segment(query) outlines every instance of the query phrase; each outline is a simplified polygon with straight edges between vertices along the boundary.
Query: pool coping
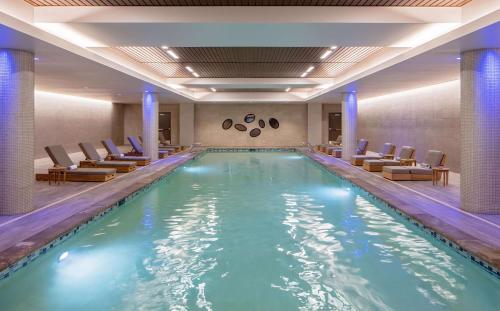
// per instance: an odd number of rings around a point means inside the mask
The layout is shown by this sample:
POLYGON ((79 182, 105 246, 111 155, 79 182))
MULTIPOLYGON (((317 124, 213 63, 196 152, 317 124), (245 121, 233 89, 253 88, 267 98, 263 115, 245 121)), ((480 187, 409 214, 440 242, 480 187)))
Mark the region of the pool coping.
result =
MULTIPOLYGON (((297 148, 296 151, 302 154, 330 172, 334 174, 365 191, 373 198, 383 203, 396 212, 407 219, 410 223, 427 232, 434 238, 450 247, 462 256, 468 259, 479 266, 485 271, 500 279, 500 249, 483 242, 460 228, 455 227, 449 224, 444 224, 441 220, 419 208, 418 206, 410 205, 400 198, 364 180, 357 176, 345 172, 343 168, 337 167, 333 164, 324 162, 314 156, 318 152, 312 152, 306 149, 301 149, 297 148)), ((438 205, 442 205, 436 201, 434 204, 438 205)), ((443 205, 444 208, 451 208, 443 205)))
MULTIPOLYGON (((122 188, 117 191, 98 203, 89 204, 86 210, 75 213, 61 221, 40 231, 25 239, 1 251, 0 252, 0 281, 4 280, 48 251, 74 235, 80 231, 85 227, 126 203, 137 195, 147 190, 157 183, 163 180, 179 167, 197 158, 206 152, 206 148, 199 148, 199 149, 177 154, 184 156, 177 161, 169 164, 150 174, 146 174, 135 178, 134 183, 126 188, 122 188)), ((58 204, 72 204, 68 201, 80 199, 78 195, 58 204)), ((162 159, 149 165, 161 165, 162 159)), ((38 211, 34 210, 34 214, 38 211)), ((114 180, 106 182, 109 183, 114 180)))

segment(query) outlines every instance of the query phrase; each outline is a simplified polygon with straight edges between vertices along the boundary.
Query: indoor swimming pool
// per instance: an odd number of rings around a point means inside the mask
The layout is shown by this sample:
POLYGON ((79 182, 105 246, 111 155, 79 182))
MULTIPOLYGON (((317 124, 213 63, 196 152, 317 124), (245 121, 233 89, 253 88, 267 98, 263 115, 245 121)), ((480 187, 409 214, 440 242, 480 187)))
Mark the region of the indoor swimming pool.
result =
POLYGON ((360 189, 331 173, 303 155, 291 152, 207 152, 176 170, 169 176, 85 228, 0 283, 0 310, 334 310, 497 310, 500 300, 500 280, 485 271, 360 189))

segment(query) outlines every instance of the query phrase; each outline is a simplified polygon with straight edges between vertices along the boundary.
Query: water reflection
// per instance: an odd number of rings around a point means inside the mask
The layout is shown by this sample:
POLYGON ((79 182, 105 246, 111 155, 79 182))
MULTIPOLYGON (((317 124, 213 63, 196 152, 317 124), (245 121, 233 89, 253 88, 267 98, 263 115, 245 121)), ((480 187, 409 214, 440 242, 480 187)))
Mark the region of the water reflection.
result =
POLYGON ((362 306, 369 306, 374 309, 388 309, 379 296, 369 290, 367 280, 357 274, 357 268, 349 266, 340 261, 337 254, 345 250, 342 244, 335 237, 336 229, 334 225, 325 221, 322 215, 323 205, 315 203, 309 195, 283 194, 285 200, 287 214, 282 224, 288 227, 287 232, 294 241, 287 247, 277 244, 277 249, 293 259, 298 264, 290 266, 290 272, 282 276, 282 284, 273 284, 273 287, 290 293, 301 302, 300 310, 354 310, 362 306))
POLYGON ((464 290, 462 283, 466 280, 462 277, 463 272, 459 265, 453 264, 453 258, 424 238, 417 235, 394 218, 362 197, 356 196, 357 212, 363 219, 368 229, 364 233, 374 239, 372 243, 378 250, 383 262, 389 263, 396 262, 401 263, 401 268, 420 281, 417 291, 433 304, 445 305, 456 300, 458 293, 464 290))
POLYGON ((218 238, 217 233, 218 218, 216 206, 217 198, 202 196, 195 196, 175 214, 164 220, 166 228, 169 233, 165 239, 154 240, 154 254, 145 257, 141 265, 150 277, 137 275, 137 285, 128 303, 138 308, 148 310, 167 304, 171 310, 189 310, 188 301, 196 301, 197 307, 206 310, 211 310, 211 303, 205 296, 206 284, 199 281, 201 277, 217 266, 217 260, 206 252, 218 238))

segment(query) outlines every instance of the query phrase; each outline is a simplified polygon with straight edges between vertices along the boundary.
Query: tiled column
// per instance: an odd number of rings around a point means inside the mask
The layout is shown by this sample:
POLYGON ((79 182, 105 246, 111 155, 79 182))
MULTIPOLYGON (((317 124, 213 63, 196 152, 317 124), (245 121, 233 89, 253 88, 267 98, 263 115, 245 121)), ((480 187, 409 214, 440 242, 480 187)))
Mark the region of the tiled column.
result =
POLYGON ((322 103, 307 103, 308 109, 308 143, 314 146, 321 144, 322 138, 322 103))
POLYGON ((500 49, 482 49, 462 53, 461 58, 461 185, 461 208, 469 212, 480 213, 500 214, 500 49))
POLYGON ((143 143, 144 155, 150 157, 153 161, 158 159, 158 126, 159 110, 158 95, 155 93, 145 92, 143 95, 142 105, 143 111, 143 143))
POLYGON ((2 155, 0 161, 0 215, 11 215, 25 213, 34 210, 33 198, 34 184, 34 57, 32 53, 18 50, 0 49, 0 146, 2 155))
POLYGON ((348 92, 346 93, 342 93, 342 159, 350 162, 351 156, 355 154, 356 146, 357 117, 357 97, 356 93, 352 92, 348 92))
POLYGON ((194 133, 195 111, 195 107, 193 103, 183 103, 179 105, 180 109, 179 115, 180 141, 181 146, 191 146, 194 142, 194 133))

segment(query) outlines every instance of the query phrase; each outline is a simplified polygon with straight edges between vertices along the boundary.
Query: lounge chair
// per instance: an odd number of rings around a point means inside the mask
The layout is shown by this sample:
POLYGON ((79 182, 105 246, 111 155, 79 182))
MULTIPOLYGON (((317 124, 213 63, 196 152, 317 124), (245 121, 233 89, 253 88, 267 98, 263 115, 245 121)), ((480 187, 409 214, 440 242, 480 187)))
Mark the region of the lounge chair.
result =
MULTIPOLYGON (((133 136, 128 136, 127 138, 131 145, 132 145, 133 151, 127 154, 127 155, 138 156, 142 156, 144 152, 144 151, 137 137, 133 136)), ((165 158, 169 155, 173 153, 173 151, 171 150, 159 150, 159 157, 160 159, 165 158)))
POLYGON ((80 162, 80 167, 87 167, 110 168, 114 168, 120 173, 126 173, 134 171, 136 168, 136 162, 130 161, 107 161, 102 158, 92 144, 88 142, 83 143, 79 143, 79 146, 86 158, 86 160, 80 162))
POLYGON ((363 164, 363 168, 368 171, 373 172, 382 172, 384 166, 401 166, 401 160, 413 159, 415 152, 415 148, 410 146, 403 146, 400 150, 399 155, 394 159, 365 160, 364 160, 363 164))
POLYGON ((363 154, 365 155, 353 155, 351 158, 351 164, 357 166, 361 166, 365 160, 370 160, 389 159, 393 159, 394 157, 396 147, 395 144, 389 143, 385 143, 382 148, 381 152, 377 154, 369 155, 363 154))
MULTIPOLYGON (((357 155, 362 155, 366 154, 367 149, 368 145, 368 141, 365 139, 359 139, 357 147, 355 153, 357 155)), ((337 158, 341 158, 342 147, 328 147, 326 153, 333 156, 337 158)))
MULTIPOLYGON (((63 167, 66 168, 66 181, 91 182, 104 182, 113 179, 116 174, 116 170, 111 168, 77 168, 67 153, 61 145, 46 146, 45 149, 55 166, 63 167)), ((48 180, 48 174, 36 174, 36 180, 48 180)))
POLYGON ((163 132, 161 131, 160 130, 158 136, 160 144, 159 146, 160 150, 164 148, 172 148, 176 151, 174 152, 178 152, 182 150, 182 147, 178 145, 172 145, 171 146, 170 141, 166 140, 166 139, 163 132))
POLYGON ((425 158, 425 162, 420 164, 417 166, 383 166, 383 176, 388 179, 393 180, 432 180, 433 172, 431 168, 444 165, 446 159, 446 155, 443 152, 435 150, 429 150, 425 158))
POLYGON ((137 166, 145 166, 150 164, 151 160, 151 158, 146 156, 125 156, 114 143, 111 139, 107 139, 102 141, 101 142, 106 149, 108 153, 106 160, 121 161, 131 161, 135 162, 137 166))
POLYGON ((326 153, 328 148, 333 147, 337 147, 341 146, 342 142, 342 135, 339 135, 335 141, 331 144, 326 144, 320 145, 318 146, 318 150, 321 152, 326 153))

